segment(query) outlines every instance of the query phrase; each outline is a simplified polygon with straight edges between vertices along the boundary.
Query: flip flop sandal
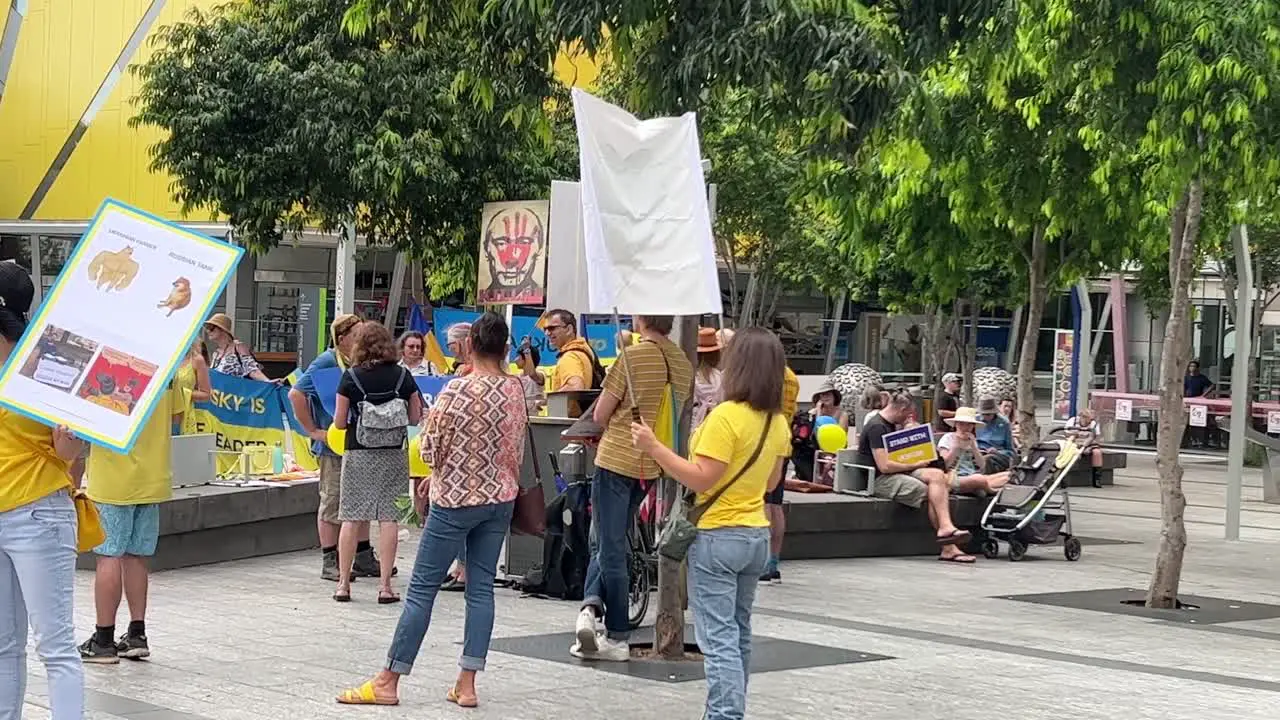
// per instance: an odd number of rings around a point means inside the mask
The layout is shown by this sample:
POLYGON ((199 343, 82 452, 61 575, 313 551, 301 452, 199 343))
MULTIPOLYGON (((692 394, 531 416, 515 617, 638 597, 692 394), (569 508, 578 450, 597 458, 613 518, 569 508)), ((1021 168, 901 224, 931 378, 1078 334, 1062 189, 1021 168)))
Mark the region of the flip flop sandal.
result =
POLYGON ((461 592, 465 591, 465 582, 462 582, 453 577, 449 577, 441 586, 441 591, 450 592, 461 592))
POLYGON ((334 593, 332 597, 335 602, 342 603, 347 603, 351 602, 351 596, 349 592, 347 593, 334 593))
POLYGON ((976 557, 968 554, 963 554, 947 557, 939 557, 938 560, 944 562, 949 562, 959 564, 976 564, 976 557))
POLYGON ((965 542, 971 539, 972 535, 969 531, 957 529, 948 535, 942 536, 937 536, 936 539, 939 545, 953 545, 965 542))
POLYGON ((475 708, 478 704, 477 699, 473 696, 469 698, 458 694, 456 687, 452 687, 448 692, 446 697, 447 701, 464 708, 475 708))
POLYGON ((401 602, 401 597, 395 593, 383 591, 378 594, 377 603, 382 605, 393 604, 401 602))
POLYGON ((375 694, 373 681, 369 681, 356 688, 347 689, 340 695, 336 697, 336 703, 350 705, 362 705, 395 706, 400 704, 398 698, 390 700, 379 698, 375 694))

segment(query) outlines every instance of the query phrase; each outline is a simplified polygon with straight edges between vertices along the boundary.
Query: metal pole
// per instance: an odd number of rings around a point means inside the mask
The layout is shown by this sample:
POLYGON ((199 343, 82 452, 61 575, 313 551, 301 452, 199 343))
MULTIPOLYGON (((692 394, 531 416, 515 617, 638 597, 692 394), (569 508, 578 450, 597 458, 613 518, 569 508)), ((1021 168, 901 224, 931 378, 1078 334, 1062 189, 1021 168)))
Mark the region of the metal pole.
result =
POLYGON ((1076 289, 1080 304, 1079 331, 1076 350, 1077 358, 1077 373, 1075 389, 1076 399, 1075 405, 1077 414, 1083 409, 1089 407, 1089 392, 1091 388, 1093 375, 1093 365, 1090 347, 1093 338, 1092 317, 1092 306, 1087 280, 1081 279, 1077 282, 1076 289))
POLYGON ((1239 225, 1232 234, 1238 281, 1235 332, 1235 353, 1233 358, 1230 426, 1226 502, 1225 536, 1227 540, 1239 540, 1242 499, 1242 477, 1249 419, 1248 406, 1248 377, 1251 354, 1251 337, 1254 285, 1247 230, 1246 225, 1239 225))
MULTIPOLYGON (((847 295, 846 291, 841 291, 836 299, 832 316, 832 325, 829 337, 824 364, 824 373, 829 374, 834 368, 837 345, 840 335, 844 309, 847 295)), ((923 353, 921 357, 922 365, 924 360, 923 353)))
POLYGON ((342 235, 338 239, 337 252, 335 266, 335 316, 354 312, 356 262, 355 261, 356 239, 356 227, 354 219, 344 223, 342 235))

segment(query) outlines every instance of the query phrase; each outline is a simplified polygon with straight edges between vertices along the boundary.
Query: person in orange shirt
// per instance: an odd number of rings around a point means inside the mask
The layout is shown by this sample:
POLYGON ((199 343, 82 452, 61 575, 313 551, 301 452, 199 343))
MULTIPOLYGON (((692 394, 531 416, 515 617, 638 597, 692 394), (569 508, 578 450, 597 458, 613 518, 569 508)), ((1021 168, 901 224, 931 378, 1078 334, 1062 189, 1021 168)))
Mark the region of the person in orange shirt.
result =
MULTIPOLYGON (((786 521, 783 507, 786 477, 788 469, 789 458, 782 463, 780 479, 774 488, 765 494, 765 511, 770 523, 770 557, 765 571, 760 578, 760 582, 781 583, 781 574, 779 568, 781 551, 786 530, 786 521)), ((798 377, 789 367, 784 367, 782 406, 782 412, 788 423, 798 410, 798 399, 800 388, 798 377)))
POLYGON ((542 328, 550 344, 558 353, 553 379, 552 391, 590 390, 595 386, 593 380, 598 362, 596 355, 588 342, 577 334, 577 320, 573 313, 562 309, 555 309, 548 312, 542 321, 542 328))

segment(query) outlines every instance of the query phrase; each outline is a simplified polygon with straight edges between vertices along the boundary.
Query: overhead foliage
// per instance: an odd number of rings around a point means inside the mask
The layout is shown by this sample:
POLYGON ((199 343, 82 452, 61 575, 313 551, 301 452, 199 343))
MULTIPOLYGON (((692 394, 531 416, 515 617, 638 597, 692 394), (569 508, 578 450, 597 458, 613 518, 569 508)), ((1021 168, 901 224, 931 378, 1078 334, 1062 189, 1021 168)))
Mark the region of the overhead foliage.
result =
POLYGON ((225 5, 209 13, 193 11, 184 22, 162 28, 155 37, 156 53, 134 70, 142 80, 133 124, 161 127, 166 137, 151 148, 152 169, 174 175, 173 194, 185 212, 205 211, 227 216, 237 240, 259 253, 310 226, 332 233, 353 219, 358 233, 372 243, 394 245, 422 260, 433 297, 439 297, 474 283, 479 217, 484 201, 546 197, 551 180, 575 173, 576 155, 564 92, 539 54, 496 64, 474 53, 489 40, 458 33, 433 33, 407 43, 393 27, 381 26, 356 38, 344 30, 342 22, 348 3, 341 0, 273 0, 225 5), (485 72, 485 85, 464 88, 457 79, 466 72, 485 72))

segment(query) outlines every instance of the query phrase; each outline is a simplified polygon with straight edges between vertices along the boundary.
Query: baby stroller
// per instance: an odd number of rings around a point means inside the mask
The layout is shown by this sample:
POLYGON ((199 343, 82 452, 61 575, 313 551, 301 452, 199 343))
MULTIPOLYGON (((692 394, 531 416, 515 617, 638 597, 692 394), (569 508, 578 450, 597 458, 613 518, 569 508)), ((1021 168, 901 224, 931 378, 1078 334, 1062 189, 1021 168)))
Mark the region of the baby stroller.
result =
POLYGON ((1065 557, 1070 561, 1078 561, 1082 552, 1080 540, 1072 535, 1071 512, 1065 478, 1081 455, 1081 449, 1069 439, 1050 439, 1034 445, 1020 463, 1012 469, 1010 483, 997 492, 984 512, 980 525, 985 534, 982 549, 983 555, 991 560, 999 556, 999 541, 1008 543, 1008 559, 1015 562, 1024 559, 1029 545, 1053 545, 1061 538, 1065 557))

